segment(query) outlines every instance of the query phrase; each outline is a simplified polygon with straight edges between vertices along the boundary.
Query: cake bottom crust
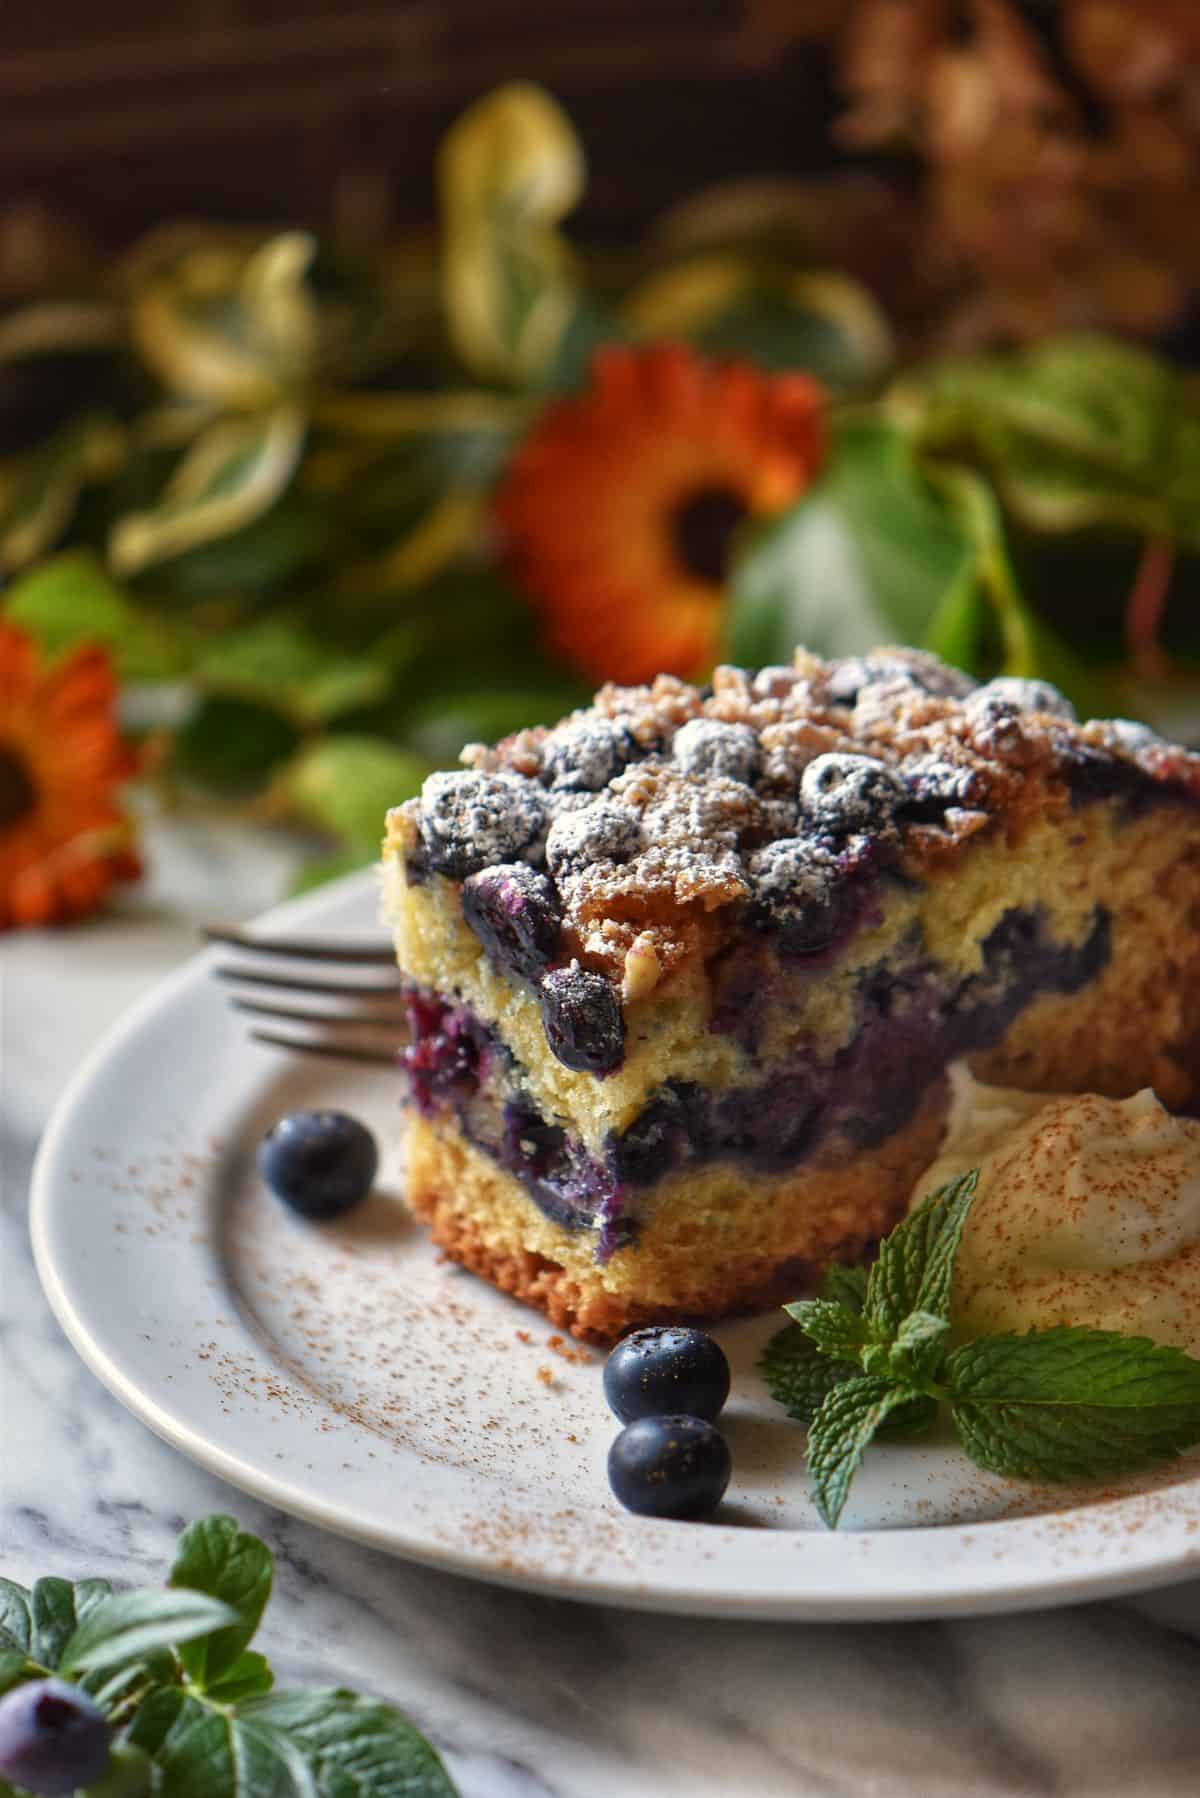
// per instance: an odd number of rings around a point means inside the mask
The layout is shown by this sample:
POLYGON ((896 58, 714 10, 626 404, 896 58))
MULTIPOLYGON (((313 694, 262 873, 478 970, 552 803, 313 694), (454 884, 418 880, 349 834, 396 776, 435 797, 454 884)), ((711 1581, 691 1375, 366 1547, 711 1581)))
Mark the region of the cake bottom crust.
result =
POLYGON ((663 1181, 641 1215, 637 1241, 601 1264, 595 1260, 595 1231, 567 1232, 544 1216, 519 1182, 466 1140, 452 1121, 409 1115, 407 1138, 407 1187, 409 1206, 429 1225, 435 1242, 454 1260, 583 1339, 609 1343, 631 1327, 684 1319, 699 1321, 766 1307, 801 1293, 828 1260, 852 1258, 892 1227, 904 1210, 914 1182, 936 1154, 947 1112, 947 1089, 940 1082, 926 1094, 912 1121, 878 1148, 838 1162, 811 1163, 783 1176, 754 1175, 726 1163, 682 1172, 663 1181))

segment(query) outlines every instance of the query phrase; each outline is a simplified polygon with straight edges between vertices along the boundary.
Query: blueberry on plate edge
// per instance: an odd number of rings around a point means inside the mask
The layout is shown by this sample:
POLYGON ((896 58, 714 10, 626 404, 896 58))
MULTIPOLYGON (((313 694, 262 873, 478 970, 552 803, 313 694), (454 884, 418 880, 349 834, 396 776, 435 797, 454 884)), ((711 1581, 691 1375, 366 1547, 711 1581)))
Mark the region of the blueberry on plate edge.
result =
POLYGON ((730 1369, 723 1351, 711 1336, 699 1329, 675 1324, 639 1329, 624 1337, 611 1352, 604 1367, 603 1384, 608 1405, 623 1424, 647 1416, 686 1415, 714 1422, 729 1395, 730 1369))
POLYGON ((262 1180, 279 1199, 301 1215, 314 1221, 340 1216, 367 1197, 378 1171, 378 1150, 373 1136, 359 1120, 337 1110, 302 1110, 285 1115, 261 1139, 256 1160, 262 1180))
POLYGON ((613 1494, 626 1509, 644 1516, 680 1520, 696 1520, 713 1513, 724 1495, 731 1475, 731 1456, 724 1438, 714 1424, 704 1419, 685 1415, 642 1417, 625 1426, 612 1443, 608 1457, 608 1477, 613 1494))

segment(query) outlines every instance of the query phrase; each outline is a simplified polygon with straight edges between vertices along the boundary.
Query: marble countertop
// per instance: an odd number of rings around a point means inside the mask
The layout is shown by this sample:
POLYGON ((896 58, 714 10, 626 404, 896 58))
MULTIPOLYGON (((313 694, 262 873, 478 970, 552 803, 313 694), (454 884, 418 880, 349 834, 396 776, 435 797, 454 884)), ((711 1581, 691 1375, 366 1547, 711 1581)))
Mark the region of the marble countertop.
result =
POLYGON ((438 1745, 465 1798, 852 1798, 1183 1798, 1200 1778, 1200 1581, 1135 1601, 1015 1618, 882 1627, 758 1625, 639 1615, 520 1595, 401 1563, 335 1538, 245 1498, 159 1442, 84 1370, 51 1318, 36 1281, 25 1228, 28 1178, 38 1136, 68 1075, 117 1014, 194 947, 197 920, 248 916, 280 896, 295 851, 287 842, 224 826, 178 825, 151 835, 151 877, 104 918, 72 933, 6 939, 0 961, 0 1570, 22 1581, 47 1573, 157 1583, 184 1521, 223 1508, 271 1541, 280 1570, 263 1642, 289 1683, 343 1683, 378 1693, 405 1709, 438 1745))

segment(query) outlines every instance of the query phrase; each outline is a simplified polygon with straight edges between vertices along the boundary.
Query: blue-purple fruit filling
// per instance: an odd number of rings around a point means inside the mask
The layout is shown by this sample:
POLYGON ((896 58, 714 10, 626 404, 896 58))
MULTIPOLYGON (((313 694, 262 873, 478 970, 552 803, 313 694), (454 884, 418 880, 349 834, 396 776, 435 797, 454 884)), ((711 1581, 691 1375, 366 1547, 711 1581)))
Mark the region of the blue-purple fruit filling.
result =
MULTIPOLYGON (((470 1011, 418 993, 409 999, 413 1041, 405 1056, 414 1102, 425 1116, 451 1113, 465 1136, 521 1181, 545 1216, 567 1229, 599 1227, 598 1259, 604 1260, 636 1236, 639 1195, 679 1169, 721 1162, 776 1176, 799 1167, 833 1137, 869 1151, 910 1122, 926 1092, 950 1061, 998 1044, 1018 1014, 1041 993, 1076 993, 1097 977, 1110 959, 1110 919, 1098 906, 1086 941, 1073 947, 1054 941, 1042 909, 1010 909, 982 944, 982 971, 965 978, 908 945, 909 958, 863 969, 858 985, 859 1025, 852 1039, 832 1061, 820 1061, 801 1044, 791 1065, 763 1067, 760 1078, 733 1089, 712 1091, 696 1083, 672 1081, 660 1088, 626 1132, 611 1136, 598 1156, 519 1097, 520 1069, 510 1054, 470 1011)), ((795 975, 795 966, 764 933, 750 931, 718 973, 712 1028, 734 1034, 754 1061, 759 1034, 746 1018, 761 1018, 795 975), (755 994, 752 1007, 735 1002, 743 992, 755 994)))

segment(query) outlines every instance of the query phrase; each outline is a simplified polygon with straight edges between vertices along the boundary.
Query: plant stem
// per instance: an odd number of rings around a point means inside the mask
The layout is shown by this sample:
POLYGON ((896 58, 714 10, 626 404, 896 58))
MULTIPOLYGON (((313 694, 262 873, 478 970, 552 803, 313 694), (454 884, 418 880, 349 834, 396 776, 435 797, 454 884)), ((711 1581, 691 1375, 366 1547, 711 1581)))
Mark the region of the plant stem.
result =
POLYGON ((1143 679, 1162 679, 1167 671, 1167 659, 1158 640, 1169 587, 1175 564, 1175 545, 1169 538, 1151 536, 1144 544, 1125 614, 1125 629, 1127 645, 1137 673, 1143 679))

